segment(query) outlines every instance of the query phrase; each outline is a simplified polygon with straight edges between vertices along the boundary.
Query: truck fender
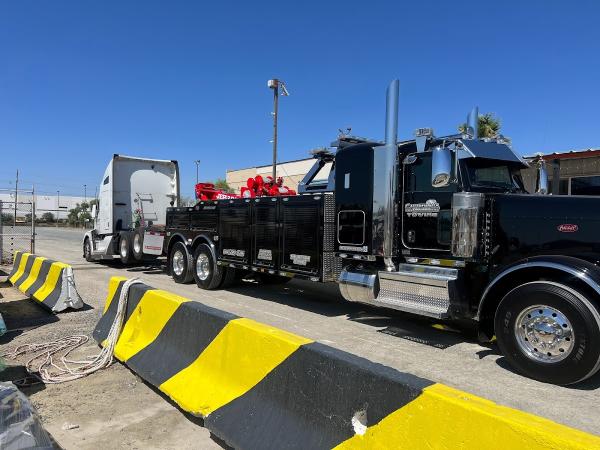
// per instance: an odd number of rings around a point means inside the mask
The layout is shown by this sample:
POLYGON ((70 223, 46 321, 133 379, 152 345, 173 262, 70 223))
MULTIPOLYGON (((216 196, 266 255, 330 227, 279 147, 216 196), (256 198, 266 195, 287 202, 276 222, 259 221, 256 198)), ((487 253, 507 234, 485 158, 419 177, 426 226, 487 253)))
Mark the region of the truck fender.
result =
POLYGON ((195 237, 191 245, 192 248, 195 248, 198 244, 203 243, 207 244, 210 247, 214 261, 216 262, 217 260, 217 252, 216 247, 212 239, 206 234, 200 234, 196 236, 195 237))
POLYGON ((180 241, 187 245, 189 245, 187 239, 180 233, 173 233, 172 235, 168 236, 168 239, 166 251, 166 255, 168 258, 172 247, 175 243, 180 241))
POLYGON ((82 239, 82 244, 85 243, 85 240, 88 239, 93 243, 92 232, 93 231, 89 230, 87 231, 86 231, 82 239))
POLYGON ((555 255, 530 257, 518 261, 502 269, 491 278, 481 297, 475 319, 483 326, 482 332, 491 336, 483 322, 490 317, 491 307, 495 308, 495 304, 499 303, 498 289, 502 289, 503 282, 518 283, 521 278, 526 279, 540 275, 544 276, 555 274, 561 276, 571 276, 597 294, 597 299, 591 299, 594 304, 600 305, 600 268, 592 263, 575 257, 555 255))

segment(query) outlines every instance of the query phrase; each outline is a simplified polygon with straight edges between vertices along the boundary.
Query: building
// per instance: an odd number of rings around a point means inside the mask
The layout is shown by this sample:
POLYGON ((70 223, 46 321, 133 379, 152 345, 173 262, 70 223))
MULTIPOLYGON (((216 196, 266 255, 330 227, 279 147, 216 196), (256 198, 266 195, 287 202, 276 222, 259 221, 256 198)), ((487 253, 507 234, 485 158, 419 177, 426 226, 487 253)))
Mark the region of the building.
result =
MULTIPOLYGON (((314 158, 308 158, 284 162, 277 164, 277 176, 283 177, 285 185, 292 189, 297 191, 299 183, 314 164, 314 158)), ((272 175, 272 165, 259 166, 241 169, 228 169, 226 173, 226 180, 228 184, 235 192, 239 193, 241 187, 246 186, 248 178, 260 175, 264 177, 272 175)))
MULTIPOLYGON (((51 212, 55 218, 66 219, 70 210, 86 200, 84 197, 74 196, 64 196, 39 194, 35 194, 35 199, 36 217, 39 218, 46 212, 51 212)), ((33 197, 31 193, 23 192, 19 192, 18 197, 17 216, 19 217, 30 213, 31 208, 26 204, 31 204, 33 197)), ((8 190, 4 190, 0 192, 0 201, 2 204, 2 209, 12 212, 14 210, 15 192, 8 190)), ((91 200, 88 197, 87 201, 91 200)))
MULTIPOLYGON (((572 150, 548 154, 541 156, 546 163, 549 177, 549 192, 561 195, 600 195, 600 148, 580 150, 572 150)), ((523 178, 526 186, 531 193, 535 190, 536 170, 534 167, 523 171, 523 178)), ((528 156, 526 160, 532 160, 536 156, 528 156)))
MULTIPOLYGON (((542 159, 546 161, 549 177, 549 193, 555 193, 561 195, 600 195, 600 147, 580 150, 570 150, 543 155, 542 159)), ((298 184, 314 164, 314 158, 308 158, 281 163, 277 165, 277 175, 284 177, 284 184, 297 191, 298 184)), ((261 166, 227 171, 226 178, 228 185, 238 192, 241 187, 246 185, 246 180, 259 174, 264 177, 272 174, 272 165, 261 166)), ((533 167, 522 171, 524 183, 528 192, 535 192, 537 169, 533 167)), ((524 158, 531 162, 537 156, 533 155, 524 158)))

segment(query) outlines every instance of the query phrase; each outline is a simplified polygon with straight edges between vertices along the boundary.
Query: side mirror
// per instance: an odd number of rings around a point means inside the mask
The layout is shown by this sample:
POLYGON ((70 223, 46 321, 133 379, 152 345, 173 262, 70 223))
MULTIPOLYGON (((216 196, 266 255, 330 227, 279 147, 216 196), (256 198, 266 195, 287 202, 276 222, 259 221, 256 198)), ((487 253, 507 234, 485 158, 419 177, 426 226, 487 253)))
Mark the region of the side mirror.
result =
POLYGON ((449 185, 451 181, 452 167, 452 154, 450 149, 446 147, 437 147, 432 150, 432 176, 431 181, 432 187, 436 188, 445 187, 449 185))
POLYGON ((548 194, 549 188, 548 174, 545 162, 540 158, 538 161, 538 168, 536 184, 536 193, 544 195, 548 194))
POLYGON ((91 211, 91 215, 92 219, 96 219, 97 212, 97 208, 96 204, 93 204, 92 207, 91 211))

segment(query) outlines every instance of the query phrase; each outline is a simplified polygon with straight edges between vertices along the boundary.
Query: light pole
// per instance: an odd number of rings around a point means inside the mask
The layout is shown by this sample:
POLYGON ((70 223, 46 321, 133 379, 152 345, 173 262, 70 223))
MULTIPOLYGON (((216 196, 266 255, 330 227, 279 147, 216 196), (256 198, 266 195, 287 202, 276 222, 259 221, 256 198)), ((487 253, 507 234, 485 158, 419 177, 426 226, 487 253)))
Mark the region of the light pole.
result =
POLYGON ((196 165, 196 184, 200 183, 199 182, 199 168, 200 160, 195 160, 194 162, 196 165))
POLYGON ((57 229, 59 225, 60 209, 60 192, 61 191, 57 190, 57 212, 56 223, 56 227, 57 229))
POLYGON ((84 189, 84 202, 87 203, 87 185, 85 184, 83 185, 84 189))
POLYGON ((273 154, 272 173, 273 181, 276 181, 277 148, 277 137, 278 115, 278 104, 279 90, 281 87, 281 92, 283 96, 289 96, 289 92, 287 90, 284 82, 278 79, 272 79, 268 81, 268 87, 273 89, 274 99, 273 124, 273 154))

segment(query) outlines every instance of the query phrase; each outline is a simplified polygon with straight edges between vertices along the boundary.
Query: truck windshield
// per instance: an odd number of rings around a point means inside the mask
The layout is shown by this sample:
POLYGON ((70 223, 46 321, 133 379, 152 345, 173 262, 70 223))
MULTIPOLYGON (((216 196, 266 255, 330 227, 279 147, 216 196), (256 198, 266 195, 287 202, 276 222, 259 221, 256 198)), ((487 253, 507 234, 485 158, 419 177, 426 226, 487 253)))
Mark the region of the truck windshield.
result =
POLYGON ((482 164, 466 164, 467 174, 471 186, 477 188, 485 188, 504 192, 508 191, 513 192, 524 191, 523 184, 518 170, 513 168, 505 164, 496 165, 482 164))

